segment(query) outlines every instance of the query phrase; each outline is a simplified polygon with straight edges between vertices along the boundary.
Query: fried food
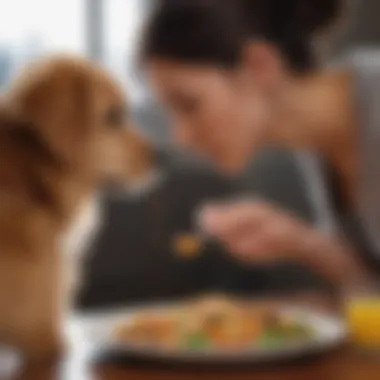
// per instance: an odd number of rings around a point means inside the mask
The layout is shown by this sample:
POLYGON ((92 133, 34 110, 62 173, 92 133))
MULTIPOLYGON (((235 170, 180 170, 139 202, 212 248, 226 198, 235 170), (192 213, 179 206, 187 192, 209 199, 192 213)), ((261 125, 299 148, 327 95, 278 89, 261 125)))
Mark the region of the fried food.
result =
POLYGON ((123 324, 116 329, 115 334, 116 339, 120 341, 147 344, 153 344, 158 346, 189 350, 199 350, 212 348, 232 350, 237 349, 247 349, 256 345, 270 348, 277 345, 312 338, 313 332, 310 327, 281 314, 278 310, 260 305, 254 305, 224 297, 208 297, 184 303, 175 308, 161 310, 156 312, 148 311, 137 315, 127 323, 123 324))
POLYGON ((187 234, 183 233, 185 234, 180 234, 175 237, 173 243, 173 248, 175 252, 179 257, 184 258, 193 258, 197 256, 200 252, 203 244, 203 239, 199 236, 195 234, 187 234))

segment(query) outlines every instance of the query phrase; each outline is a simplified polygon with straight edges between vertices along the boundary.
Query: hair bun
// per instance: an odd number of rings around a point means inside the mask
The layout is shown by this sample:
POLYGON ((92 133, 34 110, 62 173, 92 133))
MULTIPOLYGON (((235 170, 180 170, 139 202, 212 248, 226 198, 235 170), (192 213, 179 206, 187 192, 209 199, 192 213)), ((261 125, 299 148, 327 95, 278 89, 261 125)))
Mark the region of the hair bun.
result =
MULTIPOLYGON (((342 0, 294 0, 295 15, 297 16, 299 25, 304 27, 305 32, 316 33, 322 31, 332 25, 337 20, 340 15, 342 6, 342 0)), ((296 18, 294 22, 297 22, 296 18)))
MULTIPOLYGON (((289 29, 303 34, 310 35, 319 32, 328 27, 337 19, 340 13, 343 0, 238 0, 237 3, 244 14, 249 25, 261 25, 262 29, 265 29, 281 35, 289 29)), ((230 0, 232 3, 236 0, 230 0)))

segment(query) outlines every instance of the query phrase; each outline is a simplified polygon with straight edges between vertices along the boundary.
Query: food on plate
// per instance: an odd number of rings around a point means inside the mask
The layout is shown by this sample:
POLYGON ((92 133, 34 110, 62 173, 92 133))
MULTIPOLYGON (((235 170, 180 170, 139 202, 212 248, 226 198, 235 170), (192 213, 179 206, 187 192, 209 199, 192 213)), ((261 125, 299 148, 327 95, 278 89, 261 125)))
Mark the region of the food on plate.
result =
POLYGON ((136 314, 132 319, 118 326, 115 332, 115 336, 118 341, 124 342, 155 345, 163 347, 196 351, 207 349, 246 349, 255 347, 270 348, 277 347, 284 344, 312 339, 314 334, 312 328, 306 324, 280 312, 277 308, 266 305, 254 304, 222 297, 209 297, 194 301, 186 302, 176 307, 154 311, 147 311, 136 314))

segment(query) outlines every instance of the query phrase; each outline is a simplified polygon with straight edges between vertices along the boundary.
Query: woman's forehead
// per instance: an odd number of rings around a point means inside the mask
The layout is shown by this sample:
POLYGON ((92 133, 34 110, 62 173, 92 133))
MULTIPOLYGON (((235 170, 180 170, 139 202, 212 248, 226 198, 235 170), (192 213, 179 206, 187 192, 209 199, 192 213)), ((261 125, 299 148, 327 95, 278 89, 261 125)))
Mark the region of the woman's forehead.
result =
POLYGON ((196 86, 199 84, 207 82, 209 85, 218 83, 227 76, 227 73, 215 67, 205 65, 201 65, 173 62, 175 61, 155 60, 150 62, 147 68, 148 74, 153 82, 163 82, 166 84, 171 84, 181 86, 196 86))

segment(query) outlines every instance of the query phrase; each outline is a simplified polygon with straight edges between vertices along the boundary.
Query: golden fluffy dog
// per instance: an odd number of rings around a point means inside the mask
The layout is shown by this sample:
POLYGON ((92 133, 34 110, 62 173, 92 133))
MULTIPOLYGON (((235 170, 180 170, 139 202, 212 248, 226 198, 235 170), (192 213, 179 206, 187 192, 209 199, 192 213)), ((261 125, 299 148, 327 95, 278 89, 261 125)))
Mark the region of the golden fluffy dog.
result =
POLYGON ((149 147, 136 132, 128 127, 125 117, 125 100, 121 89, 101 68, 84 60, 60 57, 32 65, 24 72, 4 97, 0 113, 0 341, 22 350, 29 360, 43 359, 59 352, 62 346, 61 324, 68 292, 66 280, 67 258, 71 253, 63 252, 62 240, 85 201, 90 198, 96 186, 105 179, 132 180, 143 175, 150 166, 152 156, 149 147))

